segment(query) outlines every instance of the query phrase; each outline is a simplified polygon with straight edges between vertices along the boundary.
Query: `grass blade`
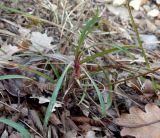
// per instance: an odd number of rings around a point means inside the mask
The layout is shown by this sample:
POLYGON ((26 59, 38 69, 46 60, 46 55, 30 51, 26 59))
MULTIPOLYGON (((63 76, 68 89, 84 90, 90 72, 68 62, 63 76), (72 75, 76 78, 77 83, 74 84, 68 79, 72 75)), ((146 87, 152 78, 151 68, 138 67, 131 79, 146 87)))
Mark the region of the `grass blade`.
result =
POLYGON ((93 85, 97 93, 99 101, 101 106, 102 116, 105 116, 106 112, 106 107, 104 102, 103 97, 98 87, 94 81, 84 68, 82 66, 82 69, 88 77, 93 85))
MULTIPOLYGON (((111 53, 121 50, 120 48, 114 48, 110 49, 108 51, 108 49, 101 52, 98 52, 92 55, 87 57, 80 61, 81 64, 94 60, 95 58, 105 56, 103 55, 111 53)), ((122 48, 128 49, 131 48, 136 48, 133 46, 123 46, 122 48)))
POLYGON ((0 80, 11 79, 27 79, 31 80, 33 79, 20 75, 2 75, 4 76, 0 76, 0 80))
POLYGON ((71 66, 71 62, 65 69, 58 81, 56 85, 55 90, 54 90, 49 104, 45 115, 44 122, 44 127, 46 128, 49 120, 50 114, 51 116, 52 109, 54 105, 56 102, 57 96, 62 84, 63 80, 65 76, 65 75, 70 67, 71 66))
POLYGON ((26 130, 23 126, 8 119, 4 118, 0 118, 0 122, 8 125, 14 128, 22 134, 24 138, 31 138, 30 133, 29 134, 28 130, 26 130))
POLYGON ((31 68, 27 66, 22 65, 10 62, 0 61, 1 65, 2 64, 10 65, 14 67, 18 67, 27 71, 37 74, 37 75, 42 77, 50 81, 51 81, 54 85, 56 81, 54 80, 49 76, 41 72, 31 68))
POLYGON ((87 21, 86 25, 82 28, 82 29, 78 43, 78 45, 75 51, 75 55, 78 57, 81 52, 80 49, 84 42, 84 41, 90 32, 94 30, 97 26, 96 27, 96 23, 98 23, 100 19, 100 17, 98 17, 98 13, 95 15, 96 16, 87 21))
POLYGON ((51 63, 50 60, 47 59, 47 61, 51 67, 54 73, 59 80, 59 78, 60 76, 58 71, 54 64, 51 63))

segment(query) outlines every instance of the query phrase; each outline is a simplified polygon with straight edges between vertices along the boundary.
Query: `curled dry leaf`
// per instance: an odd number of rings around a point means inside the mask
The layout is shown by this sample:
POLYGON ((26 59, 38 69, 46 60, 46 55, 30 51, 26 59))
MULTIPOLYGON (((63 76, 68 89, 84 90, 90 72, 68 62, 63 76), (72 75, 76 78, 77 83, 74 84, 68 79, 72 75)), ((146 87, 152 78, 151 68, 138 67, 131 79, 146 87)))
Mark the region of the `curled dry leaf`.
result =
POLYGON ((37 129, 38 127, 38 129, 43 135, 44 132, 42 124, 38 115, 35 110, 30 110, 29 113, 31 118, 33 122, 36 127, 37 129))
POLYGON ((62 125, 61 121, 59 119, 56 114, 52 113, 50 117, 50 122, 56 126, 58 125, 62 125))
POLYGON ((154 90, 153 85, 151 81, 152 80, 146 79, 142 87, 143 94, 144 93, 154 93, 154 90))
POLYGON ((93 126, 102 126, 102 125, 101 121, 92 119, 87 117, 81 116, 79 117, 71 117, 71 119, 75 122, 79 123, 80 124, 84 124, 85 123, 89 124, 93 126))
POLYGON ((7 45, 8 44, 3 44, 0 49, 0 59, 3 60, 9 60, 13 59, 12 55, 15 54, 15 53, 20 51, 20 49, 16 46, 12 46, 11 44, 7 45))
POLYGON ((160 108, 157 106, 153 104, 147 104, 145 107, 145 112, 140 109, 136 107, 131 107, 129 112, 131 113, 129 114, 125 114, 121 115, 121 117, 116 119, 115 122, 117 124, 123 127, 123 128, 121 131, 121 136, 127 136, 125 135, 134 136, 137 138, 160 138, 160 108))

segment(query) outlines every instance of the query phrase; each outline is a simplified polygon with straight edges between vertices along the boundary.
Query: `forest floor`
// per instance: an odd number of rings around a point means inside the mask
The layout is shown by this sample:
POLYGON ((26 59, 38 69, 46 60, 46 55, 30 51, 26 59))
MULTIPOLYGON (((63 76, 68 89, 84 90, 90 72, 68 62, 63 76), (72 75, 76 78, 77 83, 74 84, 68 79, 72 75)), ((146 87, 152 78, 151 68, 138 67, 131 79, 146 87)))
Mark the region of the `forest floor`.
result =
POLYGON ((160 0, 134 0, 130 1, 120 0, 0 0, 0 123, 0 138, 67 138, 122 138, 160 138, 160 90, 160 0))

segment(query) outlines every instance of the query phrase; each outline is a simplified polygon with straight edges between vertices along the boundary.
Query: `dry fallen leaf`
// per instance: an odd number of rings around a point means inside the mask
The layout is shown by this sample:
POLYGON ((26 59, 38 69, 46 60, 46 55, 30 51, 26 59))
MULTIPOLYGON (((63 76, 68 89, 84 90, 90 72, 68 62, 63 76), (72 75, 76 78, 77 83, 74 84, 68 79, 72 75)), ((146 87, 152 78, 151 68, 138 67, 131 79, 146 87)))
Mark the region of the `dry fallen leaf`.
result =
POLYGON ((21 37, 26 40, 29 41, 29 50, 31 51, 38 52, 42 52, 46 50, 50 50, 54 48, 54 45, 52 45, 53 38, 52 37, 48 37, 46 33, 34 32, 32 32, 28 29, 21 27, 19 27, 19 31, 17 32, 19 32, 21 37))
POLYGON ((40 119, 39 116, 35 110, 29 110, 29 115, 33 122, 33 123, 39 131, 43 134, 44 132, 42 124, 40 119))
POLYGON ((121 115, 121 117, 116 119, 115 123, 123 127, 123 128, 121 131, 121 136, 127 136, 125 135, 134 136, 137 138, 160 138, 160 109, 157 105, 151 104, 147 104, 145 107, 145 112, 140 109, 136 107, 131 107, 129 112, 131 113, 129 114, 125 114, 121 115))
MULTIPOLYGON (((50 97, 47 98, 43 96, 32 96, 29 98, 38 99, 39 100, 39 104, 49 103, 50 101, 50 97)), ((52 112, 56 111, 56 108, 62 107, 63 103, 58 101, 57 100, 52 109, 52 112)))
POLYGON ((0 49, 0 59, 3 60, 11 60, 13 58, 12 55, 15 54, 15 53, 20 51, 20 49, 16 46, 12 46, 11 44, 7 45, 8 44, 3 44, 0 49))
POLYGON ((154 93, 154 89, 152 81, 148 79, 147 78, 142 86, 142 88, 141 88, 144 94, 147 93, 154 93))

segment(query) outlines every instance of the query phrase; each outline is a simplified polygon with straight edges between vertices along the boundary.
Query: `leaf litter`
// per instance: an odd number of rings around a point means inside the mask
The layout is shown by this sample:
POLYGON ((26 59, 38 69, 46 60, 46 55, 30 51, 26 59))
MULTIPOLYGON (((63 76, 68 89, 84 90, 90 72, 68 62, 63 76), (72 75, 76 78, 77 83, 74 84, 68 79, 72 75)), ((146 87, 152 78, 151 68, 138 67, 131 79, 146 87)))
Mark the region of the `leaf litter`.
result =
MULTIPOLYGON (((134 20, 137 26, 147 59, 150 65, 150 69, 146 65, 146 60, 140 48, 134 28, 131 24, 131 19, 126 4, 126 0, 112 0, 79 1, 81 0, 70 1, 34 0, 36 1, 28 0, 2 0, 0 7, 0 75, 2 79, 0 82, 0 117, 7 118, 22 125, 33 137, 80 138, 112 138, 133 136, 137 138, 158 138, 160 134, 158 130, 159 124, 159 88, 160 90, 159 81, 160 70, 159 63, 159 34, 160 30, 159 21, 160 16, 159 11, 159 1, 135 0, 128 0, 134 20), (43 126, 43 121, 46 114, 48 105, 51 101, 52 92, 59 87, 56 100, 53 107, 48 121, 47 128, 43 126), (72 63, 67 73, 63 77, 61 87, 57 86, 61 75, 64 73, 64 70, 69 63, 72 63), (91 28, 85 28, 96 17, 97 13, 100 18, 91 28), (80 54, 76 58, 75 49, 79 43, 81 43, 80 54), (104 117, 101 112, 102 108, 106 112, 104 117), (79 42, 79 38, 84 38, 84 41, 79 42), (22 77, 17 79, 16 74, 22 77), (32 78, 26 80, 24 77, 32 78), (83 37, 82 32, 86 32, 83 37), (7 80, 5 75, 9 75, 7 80)), ((4 124, 0 124, 0 137, 22 137, 21 133, 4 124)))

